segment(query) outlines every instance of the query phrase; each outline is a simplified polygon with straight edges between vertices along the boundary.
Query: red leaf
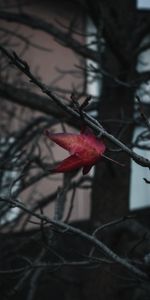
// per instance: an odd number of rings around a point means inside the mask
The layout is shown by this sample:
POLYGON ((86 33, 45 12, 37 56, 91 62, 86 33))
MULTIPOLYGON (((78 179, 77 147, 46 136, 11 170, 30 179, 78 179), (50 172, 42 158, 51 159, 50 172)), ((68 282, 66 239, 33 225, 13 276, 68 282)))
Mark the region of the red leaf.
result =
POLYGON ((79 134, 63 133, 51 134, 47 129, 45 132, 49 139, 53 141, 60 146, 65 149, 69 151, 72 155, 60 163, 53 171, 56 172, 68 172, 74 170, 78 168, 83 167, 83 174, 87 174, 91 168, 96 162, 100 160, 106 148, 106 147, 102 139, 99 139, 95 137, 91 130, 86 128, 86 129, 79 134))
POLYGON ((58 173, 62 172, 62 173, 66 172, 70 172, 71 171, 79 168, 80 166, 81 168, 82 160, 75 155, 71 155, 73 156, 70 156, 62 161, 53 171, 54 172, 58 173))

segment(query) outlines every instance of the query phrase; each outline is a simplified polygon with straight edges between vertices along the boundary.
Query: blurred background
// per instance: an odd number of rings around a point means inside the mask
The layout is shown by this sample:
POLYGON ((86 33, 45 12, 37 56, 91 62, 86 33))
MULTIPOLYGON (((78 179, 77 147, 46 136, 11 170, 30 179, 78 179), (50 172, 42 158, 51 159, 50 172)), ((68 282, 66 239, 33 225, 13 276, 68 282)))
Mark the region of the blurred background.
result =
POLYGON ((30 1, 0 0, 0 7, 0 159, 0 253, 1 299, 48 299, 52 297, 56 299, 107 299, 149 299, 150 292, 147 279, 143 280, 131 270, 124 270, 122 264, 116 264, 112 256, 107 256, 105 252, 99 251, 80 235, 71 233, 68 226, 65 230, 51 225, 39 215, 67 225, 71 225, 101 241, 127 262, 149 275, 149 248, 150 180, 149 169, 131 159, 131 154, 104 137, 107 148, 106 155, 126 166, 122 167, 104 158, 84 176, 81 169, 65 174, 51 174, 50 169, 69 155, 65 150, 49 140, 44 133, 45 128, 54 133, 79 133, 85 120, 78 120, 61 108, 45 92, 45 88, 40 89, 34 80, 25 75, 16 65, 17 61, 32 74, 44 87, 61 100, 63 104, 76 110, 83 106, 86 112, 103 126, 111 134, 132 150, 145 158, 150 159, 150 129, 149 116, 150 94, 150 1, 146 0, 129 1, 95 0, 30 1))

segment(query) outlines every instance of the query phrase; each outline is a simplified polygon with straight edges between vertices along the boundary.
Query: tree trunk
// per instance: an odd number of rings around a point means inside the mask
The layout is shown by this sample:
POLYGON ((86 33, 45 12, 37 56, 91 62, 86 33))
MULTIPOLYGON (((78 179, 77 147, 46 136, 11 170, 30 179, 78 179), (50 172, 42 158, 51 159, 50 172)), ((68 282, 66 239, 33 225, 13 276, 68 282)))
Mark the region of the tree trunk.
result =
MULTIPOLYGON (((126 165, 123 167, 119 166, 114 163, 104 159, 97 165, 93 185, 91 212, 92 225, 96 226, 106 223, 129 214, 129 199, 130 177, 130 159, 125 152, 114 152, 108 151, 108 156, 126 165)), ((105 79, 104 77, 102 94, 99 109, 99 119, 105 128, 111 133, 117 137, 120 137, 121 141, 128 145, 131 141, 133 128, 133 110, 134 90, 117 84, 112 80, 105 79)), ((116 276, 125 272, 120 267, 113 264, 102 264, 102 267, 90 273, 88 279, 86 300, 94 299, 95 300, 99 299, 103 300, 110 299, 120 299, 120 290, 121 280, 116 276)), ((112 227, 106 231, 100 233, 100 238, 111 248, 118 252, 126 246, 125 243, 128 243, 131 237, 126 238, 126 232, 122 233, 122 235, 118 236, 117 232, 112 234, 112 227)), ((122 71, 118 62, 108 49, 105 53, 105 61, 107 62, 104 67, 107 71, 116 76, 122 71)), ((126 70, 126 74, 122 77, 122 81, 127 81, 132 75, 131 70, 126 70)), ((127 294, 123 293, 122 299, 131 299, 130 291, 129 288, 127 294)), ((106 141, 108 148, 115 149, 115 145, 111 144, 106 141)))
MULTIPOLYGON (((111 221, 111 220, 128 214, 129 189, 130 183, 130 158, 125 152, 112 151, 107 150, 108 156, 126 165, 122 167, 114 163, 104 159, 97 165, 95 175, 93 186, 92 201, 92 208, 91 217, 94 223, 103 223, 111 221)), ((120 138, 122 142, 128 145, 131 143, 133 128, 133 107, 134 91, 132 89, 117 85, 113 82, 105 79, 103 83, 103 88, 99 111, 99 119, 106 129, 115 136, 120 138)), ((115 149, 116 147, 106 141, 108 148, 115 149)), ((110 53, 108 56, 108 62, 111 60, 110 53)), ((128 77, 124 78, 125 81, 130 77, 130 72, 128 77)), ((113 59, 113 65, 114 63, 114 57, 113 59)))

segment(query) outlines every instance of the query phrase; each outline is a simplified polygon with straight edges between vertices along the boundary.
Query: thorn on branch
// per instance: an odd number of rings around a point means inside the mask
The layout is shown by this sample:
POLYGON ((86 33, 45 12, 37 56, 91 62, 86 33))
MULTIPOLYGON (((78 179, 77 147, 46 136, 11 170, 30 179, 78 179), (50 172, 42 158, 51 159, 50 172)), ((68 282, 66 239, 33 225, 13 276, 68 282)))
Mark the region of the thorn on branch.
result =
POLYGON ((81 104, 80 109, 82 109, 82 110, 86 108, 89 104, 90 100, 91 102, 92 96, 90 95, 88 95, 85 99, 83 103, 81 104))
POLYGON ((84 121, 84 109, 88 106, 91 99, 91 96, 90 95, 86 97, 81 105, 80 106, 79 102, 81 98, 81 96, 78 96, 73 93, 71 95, 71 106, 79 113, 82 120, 84 121))

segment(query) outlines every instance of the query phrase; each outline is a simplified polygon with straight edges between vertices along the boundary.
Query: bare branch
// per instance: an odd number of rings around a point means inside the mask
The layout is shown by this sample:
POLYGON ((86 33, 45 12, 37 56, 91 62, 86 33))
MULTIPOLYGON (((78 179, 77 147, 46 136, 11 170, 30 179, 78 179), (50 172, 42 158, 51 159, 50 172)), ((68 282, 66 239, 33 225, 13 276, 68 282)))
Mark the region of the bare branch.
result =
POLYGON ((42 220, 48 224, 50 224, 64 231, 64 230, 72 233, 83 238, 85 240, 86 240, 96 247, 97 249, 101 251, 115 262, 118 263, 124 267, 129 271, 143 280, 148 280, 149 278, 146 273, 141 270, 126 260, 127 259, 122 258, 114 252, 102 242, 93 236, 86 233, 81 230, 63 222, 50 219, 42 214, 39 214, 30 210, 30 208, 26 207, 24 204, 17 200, 5 199, 1 198, 0 196, 0 201, 6 201, 12 205, 19 208, 27 213, 28 213, 33 216, 40 220, 42 220))
MULTIPOLYGON (((0 46, 0 51, 1 49, 2 53, 6 55, 13 64, 27 76, 30 80, 32 82, 41 89, 42 92, 51 98, 51 100, 67 113, 71 115, 81 121, 81 117, 79 113, 70 107, 65 104, 61 98, 56 95, 45 85, 32 74, 29 67, 27 63, 19 58, 16 53, 12 53, 7 50, 2 46, 0 46)), ((84 122, 90 127, 94 130, 100 135, 102 135, 108 139, 113 143, 118 146, 132 158, 135 162, 144 167, 150 167, 150 161, 147 159, 137 154, 130 149, 124 144, 112 135, 107 132, 98 121, 86 113, 84 111, 84 122)))

